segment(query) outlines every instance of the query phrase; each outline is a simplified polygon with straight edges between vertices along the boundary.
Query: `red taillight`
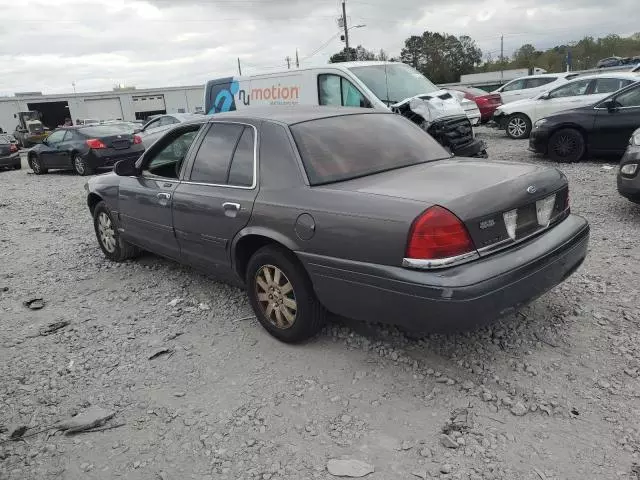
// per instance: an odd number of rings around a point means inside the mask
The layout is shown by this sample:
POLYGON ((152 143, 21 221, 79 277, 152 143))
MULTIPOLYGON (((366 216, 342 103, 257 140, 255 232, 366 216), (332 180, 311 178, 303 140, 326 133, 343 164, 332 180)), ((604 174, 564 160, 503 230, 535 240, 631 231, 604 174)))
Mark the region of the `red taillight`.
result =
POLYGON ((10 144, 10 153, 14 153, 18 151, 18 149, 16 145, 14 144, 10 144))
POLYGON ((439 206, 433 206, 420 215, 413 223, 409 233, 409 239, 406 251, 406 258, 415 259, 442 259, 456 256, 471 252, 475 249, 473 242, 464 224, 451 211, 439 206))
POLYGON ((133 137, 133 143, 136 144, 141 144, 142 142, 141 136, 135 135, 133 137))
POLYGON ((88 139, 87 141, 86 139, 86 144, 92 149, 103 149, 107 148, 106 146, 101 140, 97 139, 88 139))

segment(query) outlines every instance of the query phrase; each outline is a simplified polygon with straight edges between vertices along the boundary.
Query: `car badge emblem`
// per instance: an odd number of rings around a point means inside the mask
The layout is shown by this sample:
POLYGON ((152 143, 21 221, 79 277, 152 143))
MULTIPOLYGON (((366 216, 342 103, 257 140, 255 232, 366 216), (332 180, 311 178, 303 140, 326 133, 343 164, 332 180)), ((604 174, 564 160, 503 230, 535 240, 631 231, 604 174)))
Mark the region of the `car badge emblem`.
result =
POLYGON ((535 194, 537 191, 537 187, 535 185, 531 185, 527 188, 527 192, 530 194, 535 194))
POLYGON ((117 138, 122 138, 122 135, 118 135, 117 138))
POLYGON ((480 221, 479 227, 484 230, 485 229, 490 228, 495 226, 495 220, 493 219, 489 219, 481 222, 480 221))

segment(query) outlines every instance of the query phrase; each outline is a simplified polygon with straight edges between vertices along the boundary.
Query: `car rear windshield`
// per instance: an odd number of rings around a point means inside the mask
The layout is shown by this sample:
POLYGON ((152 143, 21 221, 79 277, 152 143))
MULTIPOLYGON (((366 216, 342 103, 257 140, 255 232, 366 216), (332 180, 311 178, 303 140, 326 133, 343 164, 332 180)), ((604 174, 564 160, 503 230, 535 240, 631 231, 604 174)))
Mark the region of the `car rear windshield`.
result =
POLYGON ((125 125, 119 124, 108 124, 106 125, 94 125, 78 128, 79 132, 86 136, 93 137, 103 137, 115 135, 130 134, 132 128, 125 125))
POLYGON ((291 130, 301 156, 310 184, 317 185, 346 180, 359 177, 448 157, 448 153, 430 136, 404 117, 396 114, 361 114, 325 118, 292 125, 291 130))

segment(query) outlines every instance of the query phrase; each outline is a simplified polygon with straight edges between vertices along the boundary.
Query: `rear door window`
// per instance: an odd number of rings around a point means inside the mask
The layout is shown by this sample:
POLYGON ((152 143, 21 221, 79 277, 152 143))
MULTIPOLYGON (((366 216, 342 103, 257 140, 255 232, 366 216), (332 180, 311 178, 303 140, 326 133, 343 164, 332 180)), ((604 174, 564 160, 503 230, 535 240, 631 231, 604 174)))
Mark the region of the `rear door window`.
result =
POLYGON ((524 88, 528 89, 529 88, 537 88, 546 85, 555 81, 557 77, 541 77, 537 78, 532 78, 526 79, 524 88))
POLYGON ((212 184, 218 184, 222 185, 226 184, 229 172, 231 158, 239 141, 244 129, 244 125, 220 123, 213 123, 209 129, 202 142, 196 155, 191 173, 190 180, 194 182, 212 184))

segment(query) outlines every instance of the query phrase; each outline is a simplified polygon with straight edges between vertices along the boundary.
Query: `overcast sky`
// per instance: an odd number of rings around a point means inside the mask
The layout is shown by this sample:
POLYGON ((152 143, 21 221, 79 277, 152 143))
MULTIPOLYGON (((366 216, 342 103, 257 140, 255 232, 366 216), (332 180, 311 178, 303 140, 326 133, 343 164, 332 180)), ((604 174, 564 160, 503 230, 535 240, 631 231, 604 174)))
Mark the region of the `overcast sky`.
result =
MULTIPOLYGON (((16 91, 70 92, 75 81, 77 91, 110 90, 114 84, 124 84, 140 88, 200 84, 211 78, 237 74, 237 57, 241 59, 244 75, 286 66, 285 56, 295 57, 297 47, 303 65, 324 64, 329 56, 342 48, 337 25, 340 9, 340 0, 0 0, 0 95, 9 95, 16 91)), ((498 57, 500 50, 500 33, 505 34, 505 52, 510 53, 523 43, 531 43, 541 49, 589 35, 600 36, 608 33, 629 34, 640 30, 637 20, 638 0, 456 0, 436 1, 414 0, 347 0, 348 18, 352 26, 364 23, 365 27, 351 30, 351 46, 361 45, 372 50, 384 49, 392 55, 398 55, 406 37, 428 30, 470 35, 484 52, 498 57)))

